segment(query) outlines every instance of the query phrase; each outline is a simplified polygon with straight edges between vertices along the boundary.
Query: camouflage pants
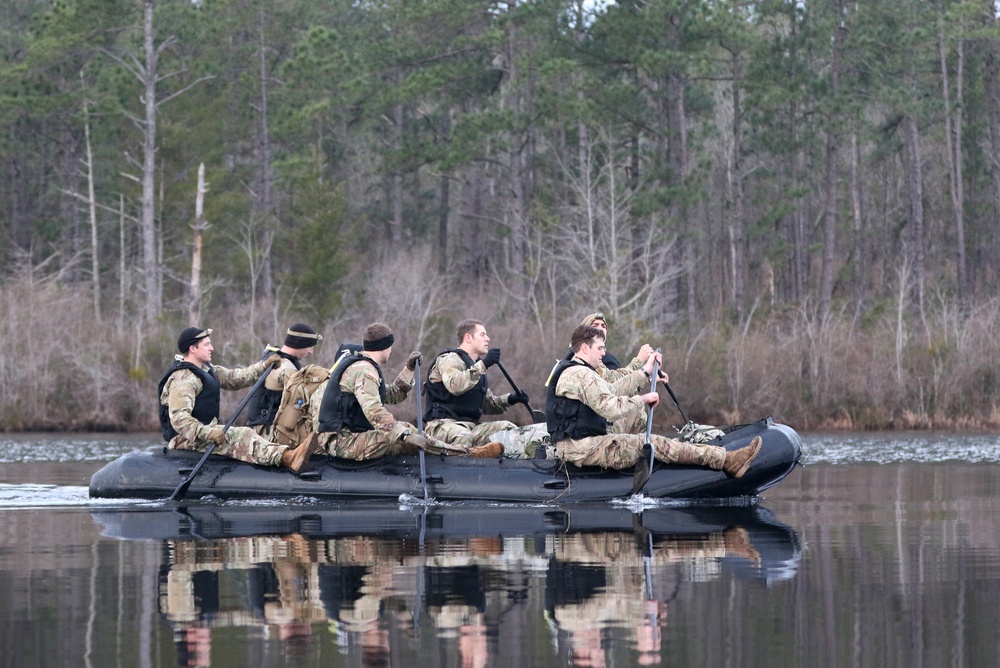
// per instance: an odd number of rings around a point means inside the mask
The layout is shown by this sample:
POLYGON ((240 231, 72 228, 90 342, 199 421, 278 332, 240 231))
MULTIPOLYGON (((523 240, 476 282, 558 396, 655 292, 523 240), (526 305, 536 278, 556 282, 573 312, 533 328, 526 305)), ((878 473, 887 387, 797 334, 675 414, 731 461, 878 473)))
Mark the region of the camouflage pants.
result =
MULTIPOLYGON (((538 446, 550 443, 546 423, 536 423, 519 427, 494 432, 490 437, 495 441, 502 443, 504 447, 503 457, 511 459, 531 459, 535 458, 538 446)), ((554 458, 553 454, 549 458, 554 458)))
MULTIPOLYGON (((214 454, 223 455, 238 460, 260 465, 281 466, 281 456, 288 448, 271 443, 250 428, 234 426, 226 431, 224 443, 215 447, 214 454)), ((168 448, 205 452, 212 443, 206 440, 196 440, 192 442, 180 436, 176 436, 168 443, 168 448)))
POLYGON ((436 419, 428 422, 425 426, 425 435, 455 445, 461 445, 469 447, 477 447, 493 441, 493 436, 496 432, 517 428, 513 423, 506 421, 496 421, 480 423, 447 419, 436 419))
MULTIPOLYGON (((393 439, 388 435, 374 430, 357 433, 344 430, 338 432, 323 432, 318 435, 318 444, 328 456, 361 461, 399 453, 404 444, 399 440, 393 439)), ((408 426, 410 430, 416 433, 416 427, 408 426)))
POLYGON ((609 433, 620 434, 640 434, 645 435, 648 411, 643 409, 638 409, 615 421, 608 426, 609 433))
POLYGON ((256 425, 248 427, 266 440, 272 441, 273 431, 273 425, 256 425))
MULTIPOLYGON (((567 439, 559 442, 556 447, 559 458, 579 465, 596 466, 615 469, 624 469, 633 466, 640 456, 644 442, 644 435, 614 434, 579 439, 567 439)), ((724 447, 684 443, 653 434, 651 440, 655 459, 670 464, 697 465, 720 470, 724 464, 726 451, 724 447)))

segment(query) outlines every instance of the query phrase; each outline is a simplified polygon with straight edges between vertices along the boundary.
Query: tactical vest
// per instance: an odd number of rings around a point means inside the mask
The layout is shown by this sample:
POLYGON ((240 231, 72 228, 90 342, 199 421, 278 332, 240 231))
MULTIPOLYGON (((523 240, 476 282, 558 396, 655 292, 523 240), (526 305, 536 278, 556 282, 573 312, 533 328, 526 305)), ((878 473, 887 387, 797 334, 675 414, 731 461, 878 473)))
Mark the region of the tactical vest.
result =
MULTIPOLYGON (((221 388, 213 367, 210 364, 208 372, 189 362, 175 360, 167 370, 159 382, 157 394, 158 401, 162 395, 165 384, 172 374, 182 369, 190 370, 200 379, 203 385, 202 391, 197 395, 191 412, 193 417, 203 424, 210 424, 213 419, 218 419, 220 411, 220 392, 221 388)), ((159 417, 161 432, 165 441, 169 441, 178 434, 171 424, 169 418, 169 407, 165 404, 159 403, 159 417)))
POLYGON ((564 439, 576 439, 607 434, 608 421, 581 401, 555 395, 559 379, 564 371, 571 366, 584 366, 592 370, 594 369, 584 362, 573 360, 562 360, 551 373, 548 384, 546 400, 546 422, 551 441, 554 444, 564 439))
POLYGON ((454 395, 449 392, 442 381, 433 382, 429 381, 430 371, 434 369, 440 357, 448 353, 457 353, 469 369, 476 363, 467 352, 458 348, 446 350, 437 356, 428 371, 428 380, 424 385, 424 391, 428 399, 428 406, 423 417, 425 421, 445 418, 477 422, 483 414, 484 406, 488 390, 488 379, 484 373, 477 384, 461 395, 454 395))
POLYGON ((355 363, 364 360, 371 364, 377 371, 379 378, 379 395, 383 405, 386 400, 386 385, 381 367, 370 358, 360 354, 352 354, 338 362, 331 374, 320 406, 319 432, 338 432, 345 427, 354 434, 375 430, 373 426, 364 414, 359 402, 353 393, 344 393, 339 385, 346 370, 355 363))
MULTIPOLYGON (((250 397, 247 407, 247 426, 270 425, 272 424, 280 404, 283 390, 275 390, 266 388, 265 384, 260 384, 250 397)), ((261 359, 265 359, 274 353, 292 362, 296 370, 301 369, 301 361, 293 355, 280 351, 268 345, 261 359)))

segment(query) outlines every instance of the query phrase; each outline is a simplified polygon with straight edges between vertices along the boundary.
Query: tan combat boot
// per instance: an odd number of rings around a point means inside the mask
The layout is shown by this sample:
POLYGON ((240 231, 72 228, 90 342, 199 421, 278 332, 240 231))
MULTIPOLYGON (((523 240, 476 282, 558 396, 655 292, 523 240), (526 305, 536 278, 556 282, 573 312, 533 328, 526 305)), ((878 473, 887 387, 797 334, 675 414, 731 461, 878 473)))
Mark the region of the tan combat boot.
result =
POLYGON ((502 456, 504 448, 502 443, 498 442, 491 442, 484 445, 473 447, 469 449, 468 454, 469 457, 480 458, 498 458, 502 456))
POLYGON ((310 445, 309 440, 302 442, 298 447, 288 449, 282 453, 281 460, 281 465, 291 470, 296 473, 300 472, 304 465, 308 460, 310 453, 310 445))
POLYGON ((729 476, 735 478, 741 478, 749 468, 751 463, 759 453, 762 443, 760 436, 755 436, 749 444, 739 449, 727 452, 723 466, 723 471, 729 476))
POLYGON ((310 454, 322 454, 323 450, 318 445, 318 432, 310 432, 310 434, 302 440, 297 449, 300 449, 304 448, 310 454))

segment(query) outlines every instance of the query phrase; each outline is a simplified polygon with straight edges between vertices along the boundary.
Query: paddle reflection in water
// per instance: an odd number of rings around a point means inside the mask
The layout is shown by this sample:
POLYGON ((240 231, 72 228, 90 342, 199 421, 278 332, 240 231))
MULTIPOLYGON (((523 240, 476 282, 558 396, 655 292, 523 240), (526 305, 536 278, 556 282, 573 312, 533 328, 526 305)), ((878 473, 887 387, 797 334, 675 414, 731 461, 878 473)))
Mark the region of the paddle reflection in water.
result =
POLYGON ((631 664, 659 663, 669 605, 681 589, 726 576, 770 582, 795 576, 800 549, 795 533, 762 507, 654 508, 635 514, 626 508, 611 506, 543 507, 452 506, 411 508, 382 505, 276 507, 208 506, 123 512, 93 511, 105 534, 124 539, 158 539, 163 545, 156 593, 160 615, 173 629, 180 665, 208 665, 211 658, 232 660, 242 643, 232 641, 233 630, 278 641, 285 659, 329 659, 333 652, 368 665, 443 665, 458 654, 461 666, 483 666, 501 657, 527 665, 607 665, 612 653, 631 664))

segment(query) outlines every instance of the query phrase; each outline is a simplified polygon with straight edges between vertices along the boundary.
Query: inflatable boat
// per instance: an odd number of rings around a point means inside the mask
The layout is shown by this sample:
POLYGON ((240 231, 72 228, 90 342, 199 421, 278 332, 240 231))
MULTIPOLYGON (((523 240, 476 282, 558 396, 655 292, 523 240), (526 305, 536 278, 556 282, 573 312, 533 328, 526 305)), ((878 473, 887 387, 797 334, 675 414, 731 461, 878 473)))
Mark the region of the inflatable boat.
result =
MULTIPOLYGON (((553 459, 483 459, 426 455, 426 475, 422 477, 419 456, 391 456, 360 462, 314 456, 299 474, 280 468, 258 466, 212 454, 193 478, 183 498, 214 497, 224 499, 283 498, 299 497, 326 500, 372 499, 397 499, 405 495, 423 499, 425 493, 438 501, 486 500, 503 502, 562 503, 605 501, 632 497, 636 471, 580 467, 553 459)), ((728 429, 725 434, 708 442, 736 450, 759 435, 764 441, 760 452, 742 478, 729 478, 722 472, 699 467, 671 465, 656 462, 640 492, 646 497, 661 499, 689 499, 753 497, 781 481, 798 465, 801 454, 801 439, 793 429, 768 419, 728 429)), ((93 474, 89 489, 91 497, 165 499, 190 475, 203 454, 156 447, 123 455, 93 474)))

